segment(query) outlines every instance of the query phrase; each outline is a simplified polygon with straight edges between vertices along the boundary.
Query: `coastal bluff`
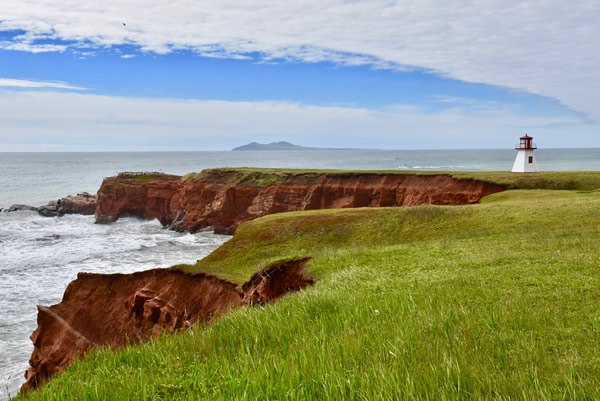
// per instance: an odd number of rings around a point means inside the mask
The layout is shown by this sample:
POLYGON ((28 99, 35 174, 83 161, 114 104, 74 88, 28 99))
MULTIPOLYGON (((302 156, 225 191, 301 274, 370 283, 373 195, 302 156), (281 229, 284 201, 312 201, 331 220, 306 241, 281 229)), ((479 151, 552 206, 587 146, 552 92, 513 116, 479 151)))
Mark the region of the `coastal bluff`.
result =
MULTIPOLYGON (((280 212, 321 209, 431 205, 460 205, 476 203, 484 196, 505 190, 506 186, 471 178, 455 178, 447 174, 419 174, 384 172, 309 171, 252 169, 211 169, 181 177, 159 173, 124 173, 104 179, 98 192, 95 214, 97 223, 111 223, 123 216, 134 216, 146 219, 157 219, 165 226, 175 230, 192 232, 211 229, 218 233, 232 234, 241 223, 263 216, 280 212)), ((281 261, 252 270, 250 274, 236 282, 203 272, 190 272, 180 266, 128 274, 100 274, 82 273, 68 286, 60 303, 49 307, 38 306, 37 327, 31 336, 34 347, 22 392, 35 389, 94 347, 118 348, 143 341, 156 334, 184 329, 197 322, 207 323, 216 315, 241 306, 270 302, 289 292, 299 290, 313 283, 313 279, 303 273, 310 254, 298 258, 281 261)))
POLYGON ((424 205, 461 205, 477 203, 484 196, 505 190, 504 185, 468 178, 459 179, 446 174, 424 174, 372 172, 320 172, 285 170, 236 169, 213 169, 181 177, 156 173, 122 173, 104 180, 98 192, 98 200, 95 214, 97 223, 110 223, 122 216, 134 216, 146 219, 158 219, 163 225, 175 230, 193 232, 212 228, 216 233, 232 234, 240 223, 266 215, 290 211, 343 208, 409 206, 424 205))

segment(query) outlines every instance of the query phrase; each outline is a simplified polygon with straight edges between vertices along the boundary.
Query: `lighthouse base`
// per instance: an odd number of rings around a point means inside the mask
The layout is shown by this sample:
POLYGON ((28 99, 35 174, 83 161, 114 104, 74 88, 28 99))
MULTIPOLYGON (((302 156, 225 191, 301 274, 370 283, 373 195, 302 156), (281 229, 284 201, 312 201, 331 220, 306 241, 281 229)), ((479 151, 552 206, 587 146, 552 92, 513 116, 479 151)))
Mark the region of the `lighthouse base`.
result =
POLYGON ((517 173, 531 173, 538 172, 538 170, 533 150, 518 150, 517 156, 513 165, 512 172, 517 173))

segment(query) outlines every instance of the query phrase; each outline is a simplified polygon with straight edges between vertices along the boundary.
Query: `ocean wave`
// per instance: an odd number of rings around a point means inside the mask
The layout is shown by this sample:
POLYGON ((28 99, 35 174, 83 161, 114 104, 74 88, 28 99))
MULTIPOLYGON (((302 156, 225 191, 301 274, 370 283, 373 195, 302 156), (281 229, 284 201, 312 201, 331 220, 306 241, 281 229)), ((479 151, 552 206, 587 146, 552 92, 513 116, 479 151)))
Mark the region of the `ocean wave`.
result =
POLYGON ((0 252, 3 256, 0 260, 0 307, 2 311, 0 343, 0 399, 4 397, 6 388, 14 395, 22 380, 32 348, 29 337, 36 324, 36 304, 50 305, 59 302, 66 287, 80 271, 99 273, 126 273, 182 263, 192 263, 206 255, 228 239, 224 236, 205 232, 194 234, 174 232, 164 229, 158 221, 144 221, 133 218, 123 218, 113 224, 105 225, 94 224, 94 216, 69 215, 59 218, 45 218, 31 212, 13 212, 0 214, 0 252))

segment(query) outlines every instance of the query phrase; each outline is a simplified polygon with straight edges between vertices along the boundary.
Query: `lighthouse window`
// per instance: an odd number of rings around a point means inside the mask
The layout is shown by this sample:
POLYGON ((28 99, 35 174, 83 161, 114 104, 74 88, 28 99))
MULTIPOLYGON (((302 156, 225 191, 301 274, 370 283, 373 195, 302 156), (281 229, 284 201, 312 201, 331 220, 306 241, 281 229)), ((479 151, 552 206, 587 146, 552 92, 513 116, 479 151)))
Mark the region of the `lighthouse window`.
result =
POLYGON ((533 163, 533 156, 529 156, 528 158, 528 162, 529 164, 533 163))

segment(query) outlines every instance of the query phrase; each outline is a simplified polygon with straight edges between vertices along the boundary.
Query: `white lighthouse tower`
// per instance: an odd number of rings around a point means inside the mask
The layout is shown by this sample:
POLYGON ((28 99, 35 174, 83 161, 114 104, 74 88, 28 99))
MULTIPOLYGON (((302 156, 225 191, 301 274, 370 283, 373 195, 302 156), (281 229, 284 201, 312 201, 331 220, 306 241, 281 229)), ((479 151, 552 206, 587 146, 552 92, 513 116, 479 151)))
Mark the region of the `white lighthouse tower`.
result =
POLYGON ((533 153, 534 149, 537 149, 532 142, 533 138, 527 135, 520 137, 520 142, 515 148, 518 152, 511 172, 518 173, 525 173, 538 172, 535 157, 533 153))

